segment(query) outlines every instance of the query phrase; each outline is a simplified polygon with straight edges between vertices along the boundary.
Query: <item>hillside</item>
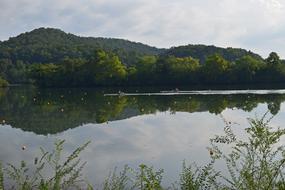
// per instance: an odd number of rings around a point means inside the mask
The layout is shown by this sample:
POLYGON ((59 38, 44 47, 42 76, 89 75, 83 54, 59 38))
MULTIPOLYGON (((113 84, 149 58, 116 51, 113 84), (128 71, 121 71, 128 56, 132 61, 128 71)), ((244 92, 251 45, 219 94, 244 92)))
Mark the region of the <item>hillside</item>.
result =
POLYGON ((207 57, 216 53, 221 54, 226 60, 233 61, 245 55, 249 55, 259 59, 263 59, 259 55, 243 49, 231 48, 222 48, 213 46, 197 45, 191 45, 175 47, 168 49, 161 49, 149 46, 144 44, 121 39, 85 37, 81 37, 67 33, 58 29, 48 28, 40 28, 29 32, 23 33, 16 37, 13 37, 6 41, 0 43, 0 59, 9 59, 13 62, 22 61, 27 64, 32 63, 59 63, 64 57, 77 58, 87 58, 94 53, 94 49, 102 49, 106 51, 115 53, 125 65, 133 65, 136 61, 138 57, 146 55, 157 55, 166 56, 171 55, 177 57, 192 57, 200 60, 201 63, 204 63, 207 57))
POLYGON ((169 56, 173 56, 182 58, 184 57, 188 57, 190 56, 196 59, 199 59, 201 63, 205 63, 207 57, 212 55, 214 54, 218 54, 224 57, 226 60, 231 61, 235 61, 240 58, 247 55, 251 56, 258 59, 262 60, 263 58, 259 55, 247 50, 238 48, 223 48, 214 46, 198 45, 186 45, 188 46, 183 46, 175 47, 171 48, 164 53, 164 55, 169 56))
POLYGON ((66 33, 58 29, 48 28, 40 28, 9 39, 0 43, 0 78, 2 78, 2 86, 7 86, 7 84, 16 84, 31 83, 40 86, 59 87, 106 86, 129 86, 136 85, 140 86, 151 85, 181 85, 236 84, 252 84, 285 83, 285 65, 277 53, 272 52, 266 60, 259 55, 247 50, 235 48, 224 48, 212 46, 200 45, 191 45, 175 47, 168 49, 161 49, 140 43, 119 39, 86 37, 82 37, 66 33))
POLYGON ((95 49, 101 49, 113 52, 118 55, 123 62, 127 65, 131 63, 137 56, 148 55, 157 55, 163 52, 164 50, 149 46, 141 43, 131 42, 127 40, 119 39, 85 37, 81 37, 66 33, 58 29, 48 28, 40 28, 32 31, 21 34, 6 41, 0 43, 0 59, 6 58, 10 59, 14 62, 19 59, 25 63, 58 63, 65 57, 76 58, 80 57, 87 58, 93 53, 95 49))

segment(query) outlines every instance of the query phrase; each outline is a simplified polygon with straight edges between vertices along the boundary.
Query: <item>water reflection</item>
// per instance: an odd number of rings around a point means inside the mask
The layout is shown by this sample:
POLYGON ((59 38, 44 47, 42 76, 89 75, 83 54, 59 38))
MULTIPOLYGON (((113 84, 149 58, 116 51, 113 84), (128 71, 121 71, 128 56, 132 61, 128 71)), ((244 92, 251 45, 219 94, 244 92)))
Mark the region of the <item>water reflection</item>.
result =
POLYGON ((16 164, 21 160, 25 160, 33 164, 33 158, 40 153, 39 149, 40 145, 51 151, 55 139, 66 139, 66 145, 63 156, 69 155, 75 148, 89 140, 93 143, 82 153, 82 160, 89 162, 83 173, 91 183, 97 185, 103 182, 105 178, 114 167, 122 168, 126 164, 135 167, 142 163, 165 169, 164 183, 168 186, 177 179, 184 159, 189 162, 198 161, 198 164, 206 164, 209 158, 209 152, 205 149, 209 144, 209 139, 218 134, 223 134, 224 124, 219 112, 227 119, 240 125, 233 129, 238 135, 243 130, 242 126, 246 126, 246 117, 252 117, 256 114, 262 115, 269 109, 272 114, 280 113, 274 118, 273 125, 280 126, 284 123, 285 113, 282 104, 285 99, 285 95, 208 95, 179 96, 109 97, 102 96, 106 90, 82 89, 49 89, 41 90, 33 88, 12 88, 5 90, 0 90, 0 122, 5 119, 5 124, 0 126, 0 160, 16 164), (24 145, 28 148, 24 151, 20 148, 24 145))
POLYGON ((77 128, 71 129, 59 134, 50 136, 37 135, 30 132, 26 132, 7 126, 0 128, 0 158, 5 163, 19 164, 20 159, 26 160, 32 167, 34 156, 39 154, 39 147, 42 146, 51 151, 55 139, 66 139, 66 145, 64 151, 63 158, 68 155, 78 146, 89 140, 92 142, 82 154, 81 158, 88 163, 84 171, 84 175, 92 184, 97 185, 102 183, 104 179, 114 167, 122 168, 126 163, 134 168, 143 163, 153 165, 158 168, 165 168, 165 182, 167 186, 172 182, 176 180, 180 171, 183 160, 198 160, 200 164, 205 164, 209 157, 208 152, 205 148, 209 141, 209 137, 223 131, 223 122, 216 120, 214 115, 207 113, 196 114, 180 113, 173 115, 170 112, 153 115, 147 115, 140 117, 136 117, 120 121, 116 121, 99 125, 93 124, 88 124, 77 128), (26 151, 21 150, 22 145, 28 146, 26 151))
POLYGON ((25 131, 31 131, 37 134, 56 134, 64 131, 68 129, 74 128, 87 123, 102 123, 129 118, 136 116, 168 111, 172 113, 181 112, 195 113, 196 112, 209 112, 217 115, 227 108, 232 109, 240 109, 244 111, 250 112, 261 103, 266 103, 271 113, 275 115, 279 112, 281 103, 285 100, 285 95, 281 94, 253 95, 255 94, 245 95, 200 95, 168 96, 163 97, 159 96, 135 96, 109 97, 103 96, 104 91, 96 89, 48 89, 42 90, 28 87, 22 88, 0 89, 0 122, 11 125, 15 128, 19 128, 25 131))

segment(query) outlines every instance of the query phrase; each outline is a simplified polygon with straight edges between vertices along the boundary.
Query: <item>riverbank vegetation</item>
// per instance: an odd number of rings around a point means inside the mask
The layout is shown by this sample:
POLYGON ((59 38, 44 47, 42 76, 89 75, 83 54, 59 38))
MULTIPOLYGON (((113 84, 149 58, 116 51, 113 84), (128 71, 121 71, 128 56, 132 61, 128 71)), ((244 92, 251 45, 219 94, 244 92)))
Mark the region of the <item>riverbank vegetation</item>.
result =
POLYGON ((4 42, 0 43, 0 76, 12 84, 19 83, 30 83, 42 86, 55 87, 53 86, 67 87, 90 86, 135 86, 158 85, 178 85, 231 84, 254 84, 283 83, 285 80, 285 65, 284 61, 280 59, 277 53, 273 52, 265 59, 255 53, 241 49, 231 48, 221 48, 213 46, 197 45, 192 45, 176 47, 168 49, 161 49, 125 40, 98 38, 89 38, 79 37, 71 34, 67 34, 61 30, 40 28, 28 33, 23 34, 4 42))
POLYGON ((36 169, 32 176, 27 175, 28 168, 22 160, 19 168, 13 165, 9 165, 1 175, 1 185, 3 188, 3 175, 13 180, 17 189, 67 189, 72 187, 82 189, 83 185, 87 189, 121 190, 130 189, 150 190, 169 189, 193 190, 212 189, 222 189, 226 190, 235 189, 256 189, 260 190, 277 189, 285 189, 285 183, 284 175, 285 169, 285 160, 284 155, 285 149, 284 145, 280 144, 280 139, 285 135, 285 130, 278 128, 272 128, 269 124, 272 118, 268 118, 268 114, 265 114, 261 119, 249 119, 250 127, 246 128, 247 140, 240 139, 233 133, 231 123, 225 121, 224 135, 216 136, 210 140, 211 145, 208 149, 209 153, 210 161, 207 165, 199 167, 194 164, 189 165, 184 162, 180 176, 180 180, 173 183, 172 187, 166 188, 163 185, 163 170, 156 170, 152 167, 141 164, 138 169, 132 169, 126 166, 120 173, 114 170, 100 187, 92 187, 86 182, 79 181, 84 164, 80 165, 79 153, 87 147, 88 143, 78 148, 68 157, 66 161, 61 162, 61 155, 64 141, 56 142, 55 150, 51 153, 47 152, 42 149, 42 154, 41 158, 35 160, 36 169), (47 180, 41 174, 42 171, 48 164, 55 170, 55 176, 47 180), (220 171, 215 168, 216 161, 223 160, 228 170, 226 173, 220 171), (220 147, 221 144, 230 148, 229 152, 223 151, 220 147))
POLYGON ((140 86, 149 85, 188 85, 211 84, 252 84, 259 83, 263 84, 274 83, 281 83, 285 81, 285 64, 282 64, 277 54, 272 52, 265 61, 249 56, 245 56, 238 59, 234 62, 230 62, 217 53, 206 58, 205 64, 201 64, 198 59, 190 57, 179 58, 172 56, 165 57, 163 56, 146 56, 139 58, 135 65, 128 67, 124 65, 116 55, 108 53, 102 50, 97 50, 91 58, 87 60, 81 59, 64 59, 62 63, 58 64, 34 64, 28 68, 29 75, 39 86, 121 86, 136 85, 140 86))

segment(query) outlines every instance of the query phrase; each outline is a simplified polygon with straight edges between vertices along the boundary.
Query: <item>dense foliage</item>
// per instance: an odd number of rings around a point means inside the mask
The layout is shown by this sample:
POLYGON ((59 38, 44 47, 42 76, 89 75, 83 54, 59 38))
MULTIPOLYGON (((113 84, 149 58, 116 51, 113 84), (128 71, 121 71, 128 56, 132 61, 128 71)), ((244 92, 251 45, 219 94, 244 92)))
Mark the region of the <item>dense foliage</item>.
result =
POLYGON ((285 66, 284 61, 280 59, 277 53, 272 52, 266 60, 256 54, 242 49, 226 48, 220 48, 213 46, 195 45, 181 46, 167 50, 163 49, 159 49, 145 45, 124 40, 100 38, 90 38, 80 37, 66 33, 57 29, 50 29, 40 28, 28 33, 25 33, 5 41, 0 44, 0 76, 10 83, 35 83, 41 86, 103 86, 110 85, 114 86, 131 85, 162 85, 221 84, 276 83, 281 83, 285 81, 285 66))
POLYGON ((58 29, 48 28, 40 28, 34 30, 9 39, 10 40, 5 41, 0 44, 0 59, 10 59, 13 63, 18 60, 22 61, 26 64, 37 63, 58 63, 66 57, 75 58, 88 58, 97 49, 102 49, 106 51, 111 51, 115 53, 127 64, 131 63, 136 56, 147 55, 156 55, 162 52, 164 50, 142 44, 119 39, 103 38, 81 37, 66 33, 58 29))
MULTIPOLYGON (((40 147, 41 152, 41 156, 34 159, 34 168, 29 168, 27 161, 22 160, 19 168, 9 163, 7 168, 5 168, 5 172, 10 179, 14 182, 10 189, 33 190, 33 189, 46 190, 79 189, 81 189, 82 183, 80 183, 82 174, 81 174, 86 162, 82 163, 80 158, 78 158, 80 153, 87 147, 90 142, 88 142, 77 148, 66 158, 64 160, 62 157, 64 145, 65 140, 56 141, 54 150, 50 152, 40 147), (52 176, 48 178, 44 173, 46 172, 47 168, 51 168, 53 172, 52 176)), ((3 174, 0 173, 0 177, 3 178, 3 174)), ((2 182, 3 185, 3 179, 2 182)))
POLYGON ((218 54, 222 56, 229 61, 234 61, 244 56, 251 56, 257 59, 262 60, 262 57, 257 54, 253 53, 253 52, 242 49, 234 48, 228 47, 230 48, 221 48, 213 46, 199 45, 186 45, 188 46, 183 46, 175 47, 171 48, 164 53, 165 55, 179 57, 188 57, 190 54, 194 59, 199 59, 201 63, 205 63, 208 56, 210 56, 214 54, 218 54))

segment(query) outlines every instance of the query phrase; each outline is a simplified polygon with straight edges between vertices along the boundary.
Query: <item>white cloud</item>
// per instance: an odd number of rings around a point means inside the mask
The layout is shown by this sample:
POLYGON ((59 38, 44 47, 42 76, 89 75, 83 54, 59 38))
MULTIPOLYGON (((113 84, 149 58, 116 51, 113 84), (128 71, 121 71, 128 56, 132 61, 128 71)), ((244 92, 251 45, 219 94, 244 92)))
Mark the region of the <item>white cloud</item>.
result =
POLYGON ((191 43, 192 44, 213 44, 219 46, 225 46, 240 47, 253 50, 265 56, 272 50, 276 51, 285 57, 285 52, 283 32, 285 29, 285 20, 284 1, 278 0, 188 0, 173 1, 169 0, 154 0, 150 1, 144 0, 83 0, 79 1, 73 0, 64 0, 60 1, 52 0, 1 0, 0 23, 1 28, 0 37, 3 40, 20 33, 29 30, 42 26, 57 27, 69 32, 82 35, 126 38, 135 41, 139 41, 160 47, 167 47, 191 43))

